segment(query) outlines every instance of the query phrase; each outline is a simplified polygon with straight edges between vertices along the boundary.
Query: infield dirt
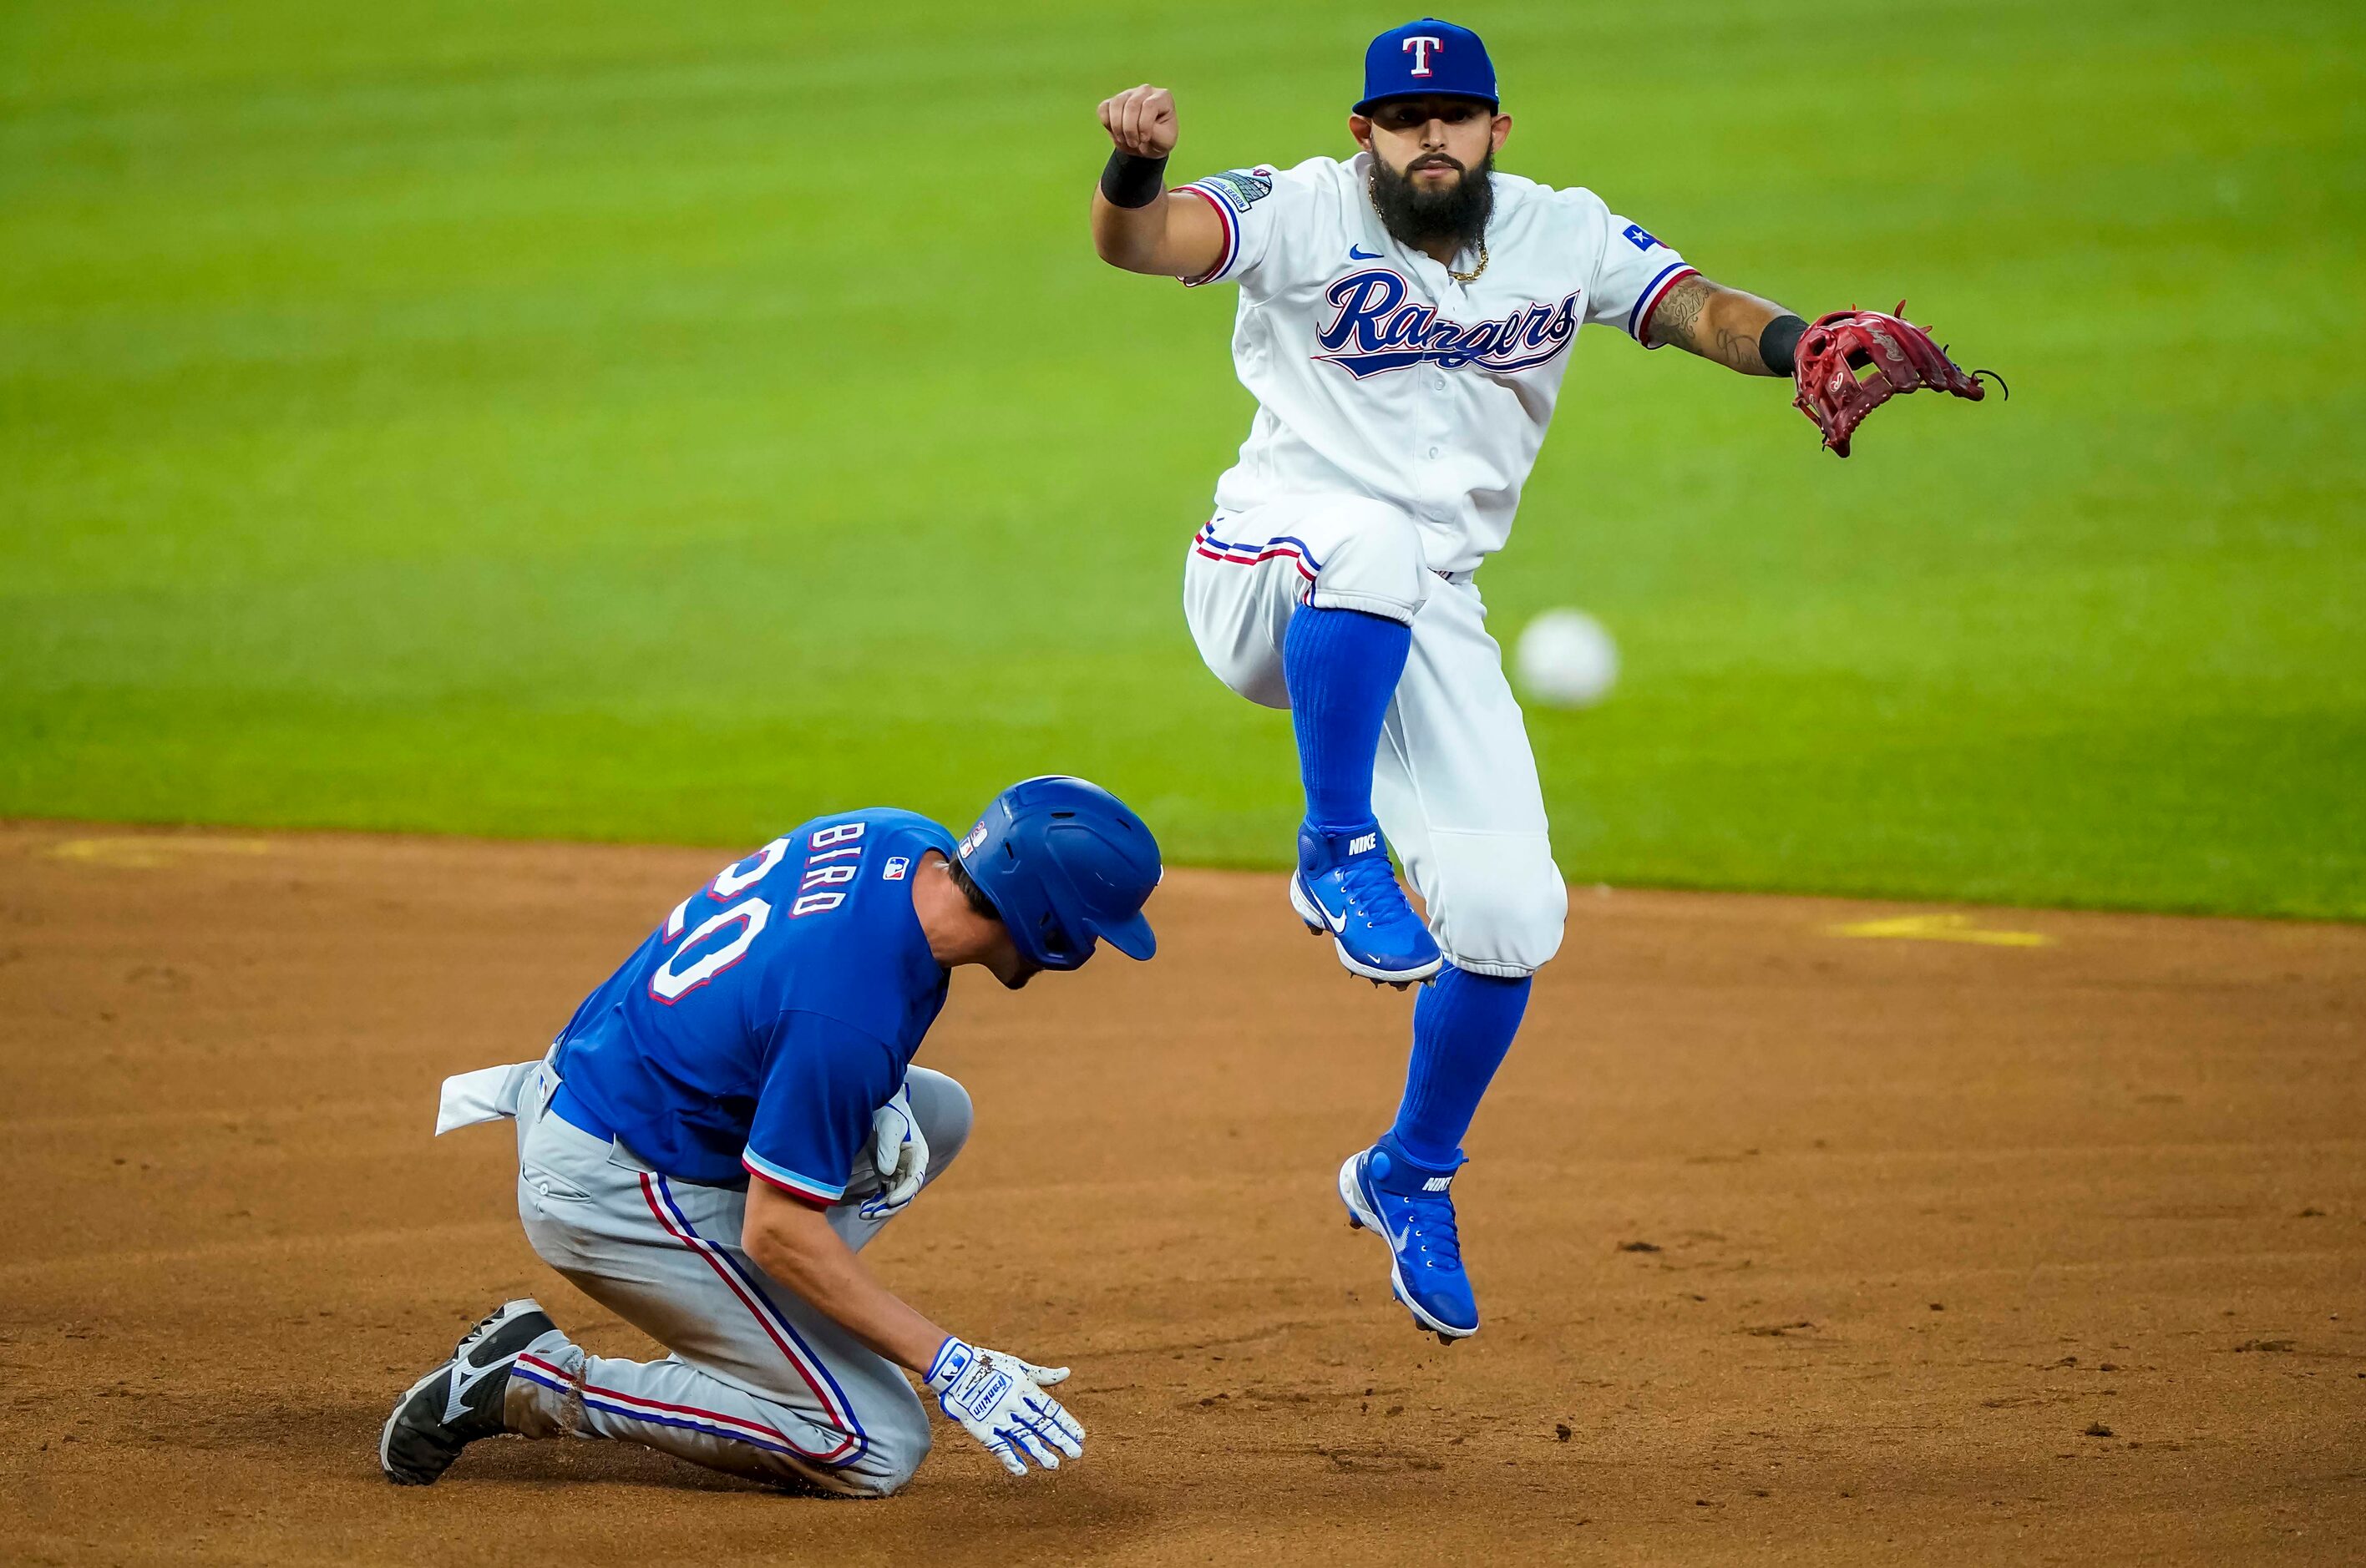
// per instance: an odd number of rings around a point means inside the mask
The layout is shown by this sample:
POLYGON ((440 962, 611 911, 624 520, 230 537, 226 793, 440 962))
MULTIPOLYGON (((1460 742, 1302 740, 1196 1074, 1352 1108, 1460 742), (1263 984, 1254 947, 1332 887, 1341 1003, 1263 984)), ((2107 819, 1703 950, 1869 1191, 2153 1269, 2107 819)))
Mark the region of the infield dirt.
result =
POLYGON ((1071 1403, 1092 1434, 1083 1463, 1012 1484, 953 1428, 900 1497, 869 1505, 790 1499, 617 1445, 489 1442, 428 1491, 386 1486, 373 1448, 390 1399, 492 1303, 528 1291, 603 1352, 641 1345, 536 1262, 516 1226, 504 1128, 429 1137, 442 1075, 535 1055, 575 1003, 725 852, 332 836, 229 836, 24 823, 0 828, 0 1115, 17 1192, 0 1252, 0 1559, 27 1562, 721 1563, 1798 1562, 2360 1562, 2366 1495, 2366 929, 2334 926, 1906 908, 1825 901, 1577 890, 1567 944, 1481 1117, 1459 1193, 1486 1328, 1449 1350, 1388 1301, 1381 1247, 1346 1229, 1331 1184, 1338 1160, 1384 1125, 1401 1081, 1408 998, 1352 983, 1293 924, 1276 877, 1176 872, 1153 903, 1163 955, 1147 967, 1111 957, 1013 997, 968 974, 919 1058, 969 1085, 981 1119, 963 1162, 869 1254, 888 1281, 959 1332, 1076 1370, 1071 1403))

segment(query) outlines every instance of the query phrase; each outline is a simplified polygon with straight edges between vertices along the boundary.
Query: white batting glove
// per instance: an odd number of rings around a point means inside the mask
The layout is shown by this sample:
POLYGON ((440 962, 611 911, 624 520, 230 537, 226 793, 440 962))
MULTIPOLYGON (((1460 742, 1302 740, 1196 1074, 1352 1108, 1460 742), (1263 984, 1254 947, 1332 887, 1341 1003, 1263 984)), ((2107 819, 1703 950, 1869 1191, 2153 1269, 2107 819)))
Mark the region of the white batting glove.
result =
POLYGON ((925 1381, 947 1416, 962 1424, 1014 1476, 1027 1473, 1029 1459, 1044 1470, 1057 1469, 1062 1456, 1080 1458, 1085 1430, 1044 1389, 1069 1377, 1068 1369, 1038 1367, 1019 1358, 948 1337, 936 1354, 925 1381))
POLYGON ((857 1211, 865 1219, 879 1219, 900 1212, 920 1190, 929 1168, 930 1148, 910 1106, 906 1088, 900 1084, 893 1096, 873 1114, 873 1162, 883 1186, 861 1203, 857 1211))

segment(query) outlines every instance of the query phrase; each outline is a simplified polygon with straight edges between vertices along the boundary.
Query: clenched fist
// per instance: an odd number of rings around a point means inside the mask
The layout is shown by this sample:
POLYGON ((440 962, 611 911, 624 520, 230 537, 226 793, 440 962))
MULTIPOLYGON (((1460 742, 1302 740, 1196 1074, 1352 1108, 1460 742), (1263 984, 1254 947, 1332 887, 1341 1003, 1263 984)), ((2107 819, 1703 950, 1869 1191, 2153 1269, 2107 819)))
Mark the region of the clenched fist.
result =
POLYGON ((1098 106, 1099 119, 1120 151, 1137 156, 1161 159, 1171 153, 1178 136, 1173 95, 1166 89, 1144 84, 1104 100, 1098 106))

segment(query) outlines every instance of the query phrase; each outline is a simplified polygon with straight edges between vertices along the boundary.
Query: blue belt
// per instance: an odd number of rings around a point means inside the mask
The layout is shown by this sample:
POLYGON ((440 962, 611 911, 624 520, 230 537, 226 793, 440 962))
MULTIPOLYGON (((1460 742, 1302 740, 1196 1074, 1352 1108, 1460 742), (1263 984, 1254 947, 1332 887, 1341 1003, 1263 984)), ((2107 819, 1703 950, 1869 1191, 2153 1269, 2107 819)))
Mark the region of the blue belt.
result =
POLYGON ((562 1080, 549 1103, 548 1110, 576 1128, 599 1140, 614 1143, 616 1137, 568 1087, 562 1080))

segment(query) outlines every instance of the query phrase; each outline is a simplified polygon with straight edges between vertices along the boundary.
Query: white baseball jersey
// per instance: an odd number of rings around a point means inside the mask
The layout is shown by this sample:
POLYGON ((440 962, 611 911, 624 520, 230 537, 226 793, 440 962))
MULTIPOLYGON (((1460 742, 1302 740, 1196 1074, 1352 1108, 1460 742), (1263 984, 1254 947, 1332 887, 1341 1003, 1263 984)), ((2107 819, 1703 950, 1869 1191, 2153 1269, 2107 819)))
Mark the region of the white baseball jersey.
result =
MULTIPOLYGON (((1369 153, 1346 162, 1316 157, 1283 172, 1266 166, 1222 173, 1180 187, 1211 204, 1224 225, 1226 246, 1216 268, 1190 284, 1235 281, 1242 290, 1233 342, 1237 375, 1260 404, 1249 436, 1216 490, 1218 510, 1234 514, 1290 496, 1346 493, 1395 504, 1417 520, 1429 567, 1452 574, 1470 570, 1504 545, 1554 409, 1572 342, 1583 323, 1615 324, 1640 340, 1657 301, 1692 271, 1678 254, 1583 188, 1558 189, 1496 173, 1485 270, 1469 284, 1456 282, 1441 263, 1391 238, 1368 194, 1369 153)), ((1464 272, 1476 264, 1475 251, 1458 259, 1464 272)))

